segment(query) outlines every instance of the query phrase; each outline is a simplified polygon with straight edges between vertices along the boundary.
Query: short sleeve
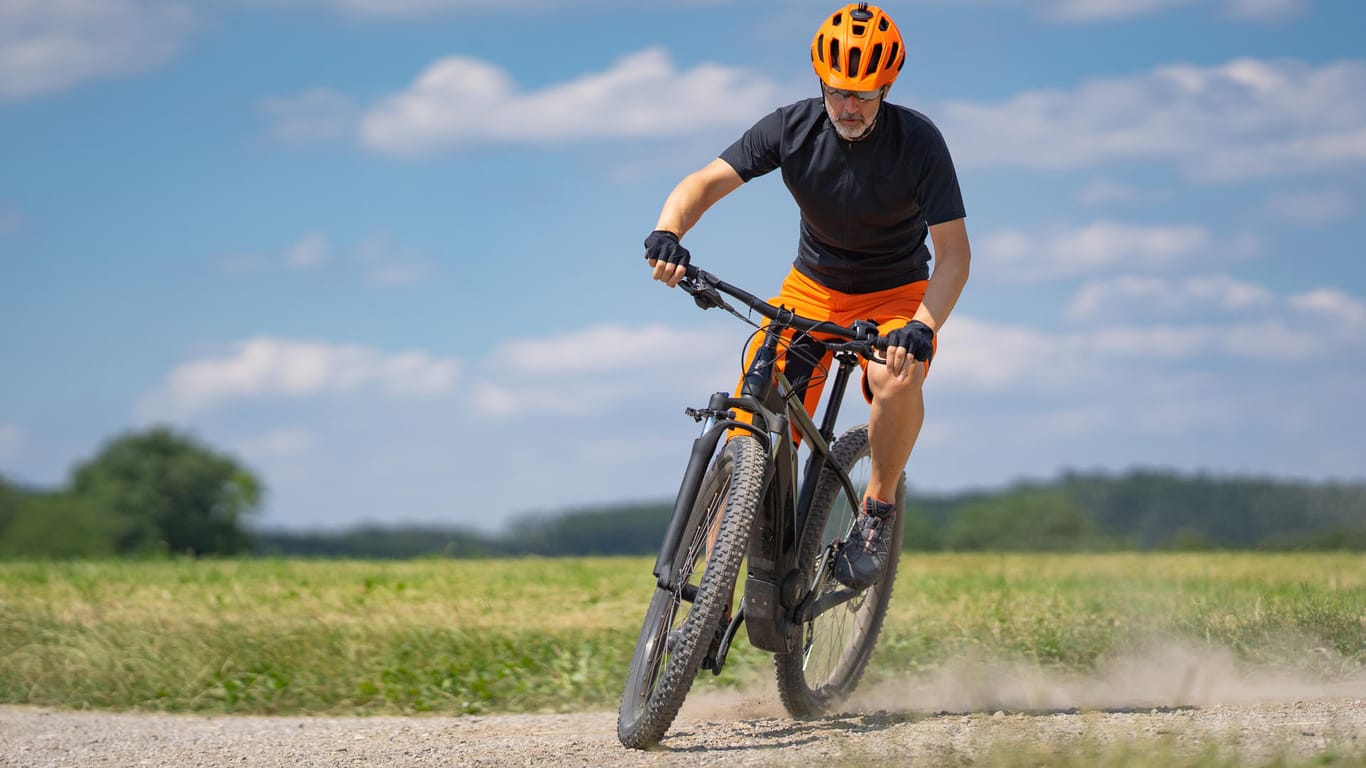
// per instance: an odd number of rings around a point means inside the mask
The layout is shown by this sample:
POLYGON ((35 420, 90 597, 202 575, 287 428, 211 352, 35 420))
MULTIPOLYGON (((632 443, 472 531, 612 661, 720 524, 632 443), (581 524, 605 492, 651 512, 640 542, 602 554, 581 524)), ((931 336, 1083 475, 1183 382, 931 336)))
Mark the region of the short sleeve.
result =
POLYGON ((920 198, 925 221, 930 226, 966 217, 965 208, 959 183, 953 161, 946 143, 937 129, 932 129, 933 140, 929 144, 925 158, 925 172, 921 183, 920 198))
POLYGON ((770 172, 779 167, 781 158, 780 150, 784 119, 781 110, 776 110, 757 122, 729 147, 720 154, 720 158, 729 164, 745 182, 770 172))

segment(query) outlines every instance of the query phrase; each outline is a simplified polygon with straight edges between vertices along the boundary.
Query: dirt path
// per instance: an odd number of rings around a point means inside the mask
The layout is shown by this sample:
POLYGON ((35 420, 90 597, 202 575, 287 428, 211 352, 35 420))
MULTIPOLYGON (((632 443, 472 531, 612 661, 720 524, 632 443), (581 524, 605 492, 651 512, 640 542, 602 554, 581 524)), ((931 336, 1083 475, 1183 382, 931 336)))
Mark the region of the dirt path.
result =
POLYGON ((887 710, 837 715, 815 721, 795 721, 771 712, 771 705, 742 697, 703 696, 689 703, 659 750, 645 753, 622 749, 615 737, 615 713, 470 717, 381 717, 357 718, 198 716, 58 712, 31 708, 0 707, 0 766, 62 766, 241 767, 316 768, 326 766, 555 766, 559 768, 626 768, 632 766, 732 766, 879 764, 963 765, 1007 744, 1045 753, 1086 744, 1160 740, 1176 749, 1198 749, 1212 738, 1250 759, 1287 753, 1306 757, 1332 748, 1340 754, 1366 755, 1366 697, 1348 697, 1204 706, 1015 712, 937 713, 887 710))
POLYGON ((957 658, 930 675, 896 679, 862 687, 837 716, 797 722, 784 715, 773 682, 742 694, 699 682, 659 749, 647 753, 624 749, 616 739, 616 712, 468 717, 247 717, 53 711, 26 707, 0 707, 0 768, 121 767, 175 768, 384 766, 388 768, 542 766, 558 768, 630 768, 636 766, 770 766, 967 765, 1003 750, 1044 754, 1117 744, 1148 750, 1202 750, 1212 742, 1254 764, 1283 754, 1304 757, 1330 751, 1366 762, 1366 678, 1358 674, 1338 683, 1309 682, 1293 674, 1262 670, 1251 676, 1229 654, 1172 645, 1116 661, 1088 676, 1046 671, 1033 664, 957 658))

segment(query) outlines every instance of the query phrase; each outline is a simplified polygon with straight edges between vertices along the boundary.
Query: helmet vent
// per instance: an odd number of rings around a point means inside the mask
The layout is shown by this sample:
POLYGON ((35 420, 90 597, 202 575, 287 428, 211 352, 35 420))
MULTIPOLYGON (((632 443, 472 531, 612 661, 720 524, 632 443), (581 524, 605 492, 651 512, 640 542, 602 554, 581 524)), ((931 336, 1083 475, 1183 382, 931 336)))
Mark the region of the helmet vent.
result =
MULTIPOLYGON (((888 69, 897 58, 899 51, 899 44, 894 41, 891 46, 890 53, 887 59, 884 69, 888 69)), ((898 65, 898 71, 900 68, 898 65)))
POLYGON ((840 64, 841 61, 839 47, 839 40, 832 38, 830 41, 830 65, 833 71, 842 71, 840 64))
POLYGON ((887 31, 889 27, 888 19, 885 16, 879 19, 878 26, 879 31, 887 31))
POLYGON ((883 47, 881 43, 874 45, 864 76, 873 75, 878 69, 878 64, 881 59, 883 47))
POLYGON ((830 24, 834 27, 839 27, 842 23, 843 17, 842 13, 835 13, 831 18, 830 24))
POLYGON ((862 24, 852 24, 851 27, 851 34, 858 36, 864 35, 866 31, 866 26, 862 24))
POLYGON ((823 64, 826 60, 824 46, 824 36, 822 35, 818 37, 817 42, 814 48, 819 59, 823 64))
POLYGON ((862 49, 858 47, 851 47, 849 50, 848 74, 852 77, 858 77, 859 69, 862 56, 862 49))

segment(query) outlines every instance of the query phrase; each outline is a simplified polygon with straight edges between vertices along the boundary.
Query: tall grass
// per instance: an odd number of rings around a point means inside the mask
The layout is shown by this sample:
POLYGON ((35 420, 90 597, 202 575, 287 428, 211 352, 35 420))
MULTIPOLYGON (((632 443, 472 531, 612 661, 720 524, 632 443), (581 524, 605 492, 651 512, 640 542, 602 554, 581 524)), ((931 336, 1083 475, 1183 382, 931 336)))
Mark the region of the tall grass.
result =
MULTIPOLYGON (((386 561, 199 561, 0 564, 0 702, 67 707, 246 713, 355 713, 551 711, 614 707, 653 581, 646 558, 386 561)), ((1366 670, 1366 559, 1354 554, 1204 554, 916 555, 903 558, 890 616, 868 679, 933 670, 959 657, 1006 658, 1081 673, 1163 636, 1228 653, 1248 667, 1289 668, 1330 681, 1358 677, 1366 670)), ((699 686, 748 685, 771 675, 769 658, 746 645, 742 634, 720 679, 704 674, 699 686)))

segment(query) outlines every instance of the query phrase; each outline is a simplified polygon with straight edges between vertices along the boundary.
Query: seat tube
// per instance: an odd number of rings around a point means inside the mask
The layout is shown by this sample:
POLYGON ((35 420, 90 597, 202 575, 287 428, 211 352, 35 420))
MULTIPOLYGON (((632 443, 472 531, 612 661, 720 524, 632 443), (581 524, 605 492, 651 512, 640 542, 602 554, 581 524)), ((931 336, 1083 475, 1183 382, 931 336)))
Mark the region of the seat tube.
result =
POLYGON ((843 400, 854 364, 851 360, 841 357, 839 368, 830 384, 826 401, 827 405, 820 426, 820 431, 824 438, 829 442, 833 440, 839 412, 839 406, 843 400))
MULTIPOLYGON (((840 403, 842 403, 854 365, 853 361, 845 357, 839 357, 840 365, 827 392, 826 408, 819 429, 827 444, 833 444, 840 403)), ((808 457, 803 474, 796 512, 797 518, 797 531, 803 530, 819 474, 824 470, 825 457, 813 449, 808 457)))
POLYGON ((773 368, 777 357, 778 333, 770 331, 756 353, 744 377, 741 390, 742 394, 751 396, 761 403, 766 403, 773 386, 773 368))

